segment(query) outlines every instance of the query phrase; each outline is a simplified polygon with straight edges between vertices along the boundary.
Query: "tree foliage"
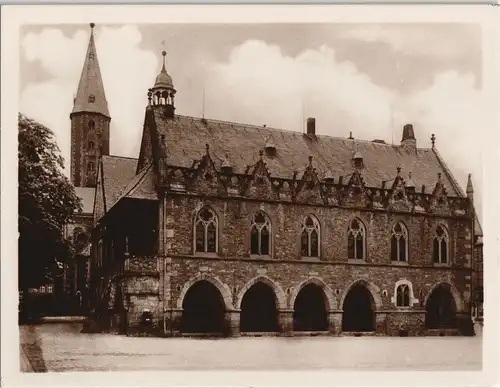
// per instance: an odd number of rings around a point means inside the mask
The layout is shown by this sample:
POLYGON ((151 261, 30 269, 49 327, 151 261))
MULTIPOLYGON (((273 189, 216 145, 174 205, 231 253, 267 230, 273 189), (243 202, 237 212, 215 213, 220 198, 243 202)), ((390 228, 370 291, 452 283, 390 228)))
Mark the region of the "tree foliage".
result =
POLYGON ((55 141, 53 132, 48 128, 20 113, 18 119, 18 139, 19 207, 18 211, 19 229, 19 287, 23 289, 30 287, 37 287, 46 281, 46 277, 51 277, 58 268, 57 262, 63 262, 74 253, 71 243, 64 238, 64 226, 73 219, 75 211, 81 210, 81 203, 68 179, 63 173, 64 160, 55 141))

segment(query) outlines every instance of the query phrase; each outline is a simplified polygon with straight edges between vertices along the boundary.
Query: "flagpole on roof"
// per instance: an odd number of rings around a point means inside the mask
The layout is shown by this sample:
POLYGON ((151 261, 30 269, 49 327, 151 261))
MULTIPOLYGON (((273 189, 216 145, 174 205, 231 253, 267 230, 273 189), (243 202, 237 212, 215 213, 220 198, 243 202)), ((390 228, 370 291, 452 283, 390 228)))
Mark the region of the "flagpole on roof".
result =
POLYGON ((204 120, 205 116, 205 82, 203 82, 202 97, 202 117, 204 120))
POLYGON ((394 130, 395 132, 394 124, 395 126, 394 117, 394 102, 392 101, 390 106, 391 124, 391 131, 392 143, 390 144, 394 145, 394 130))
POLYGON ((301 109, 302 117, 301 124, 303 134, 304 133, 306 132, 305 119, 305 102, 303 98, 302 99, 302 105, 301 109))

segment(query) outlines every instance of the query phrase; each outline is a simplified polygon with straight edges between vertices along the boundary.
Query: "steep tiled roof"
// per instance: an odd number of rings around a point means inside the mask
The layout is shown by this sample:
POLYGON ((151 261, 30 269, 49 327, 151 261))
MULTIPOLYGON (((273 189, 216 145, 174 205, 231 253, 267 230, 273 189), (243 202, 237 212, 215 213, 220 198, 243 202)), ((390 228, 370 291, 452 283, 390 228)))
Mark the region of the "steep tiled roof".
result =
POLYGON ((87 112, 99 113, 108 117, 110 117, 101 74, 94 39, 93 30, 91 34, 85 59, 76 95, 74 99, 74 105, 72 113, 87 112))
POLYGON ((95 188, 87 187, 75 187, 75 192, 76 194, 80 199, 82 203, 82 213, 85 214, 92 214, 94 206, 95 188))
POLYGON ((102 159, 103 170, 104 192, 106 204, 106 209, 109 210, 121 196, 124 191, 135 176, 137 161, 137 159, 115 156, 103 156, 102 159))
POLYGON ((155 175, 153 165, 149 164, 132 179, 123 192, 120 199, 123 198, 133 198, 138 199, 157 200, 158 196, 154 186, 155 182, 155 175))
POLYGON ((397 173, 397 167, 401 166, 401 175, 406 178, 411 171, 417 193, 421 191, 422 184, 426 186, 426 192, 432 192, 440 172, 448 195, 460 196, 458 191, 432 149, 418 149, 414 152, 405 151, 402 147, 378 143, 319 135, 312 137, 297 132, 226 122, 181 116, 177 116, 173 119, 165 119, 161 108, 153 108, 154 116, 159 135, 164 134, 167 151, 167 164, 183 167, 191 167, 194 160, 199 160, 205 152, 205 144, 209 145, 212 158, 219 169, 226 155, 235 173, 244 173, 247 165, 252 165, 259 159, 259 151, 265 147, 266 140, 272 135, 277 150, 275 158, 264 158, 271 176, 283 178, 292 178, 294 171, 303 172, 309 162, 308 157, 313 156, 313 165, 322 179, 330 170, 334 175, 336 183, 341 176, 346 177, 353 173, 352 158, 357 149, 363 157, 363 165, 362 175, 366 186, 381 187, 383 181, 392 181, 397 173))

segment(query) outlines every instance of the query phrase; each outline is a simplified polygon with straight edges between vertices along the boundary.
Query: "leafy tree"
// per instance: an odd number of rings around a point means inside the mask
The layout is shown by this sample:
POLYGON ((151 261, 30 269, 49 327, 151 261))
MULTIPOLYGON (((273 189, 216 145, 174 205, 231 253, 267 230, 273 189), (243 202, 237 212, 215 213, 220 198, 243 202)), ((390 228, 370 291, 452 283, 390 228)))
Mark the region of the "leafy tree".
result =
POLYGON ((55 141, 53 132, 48 128, 22 114, 18 114, 18 132, 19 147, 18 151, 19 175, 19 207, 18 211, 19 229, 19 250, 18 255, 19 269, 18 273, 20 289, 25 290, 30 287, 38 287, 54 275, 56 271, 61 271, 61 263, 74 254, 73 248, 70 242, 64 238, 63 231, 66 224, 72 220, 75 211, 81 210, 81 203, 68 179, 63 173, 64 160, 55 141))

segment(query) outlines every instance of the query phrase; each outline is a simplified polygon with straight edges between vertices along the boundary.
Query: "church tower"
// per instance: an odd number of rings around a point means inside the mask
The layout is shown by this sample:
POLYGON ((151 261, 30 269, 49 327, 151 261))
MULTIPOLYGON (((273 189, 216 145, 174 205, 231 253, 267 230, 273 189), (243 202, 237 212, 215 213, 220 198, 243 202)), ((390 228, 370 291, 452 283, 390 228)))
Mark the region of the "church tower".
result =
POLYGON ((91 33, 83 68, 74 102, 74 107, 70 115, 71 123, 71 181, 75 187, 94 187, 96 184, 97 166, 99 155, 109 155, 110 139, 110 124, 111 118, 109 112, 99 65, 94 39, 94 23, 90 23, 91 33))

